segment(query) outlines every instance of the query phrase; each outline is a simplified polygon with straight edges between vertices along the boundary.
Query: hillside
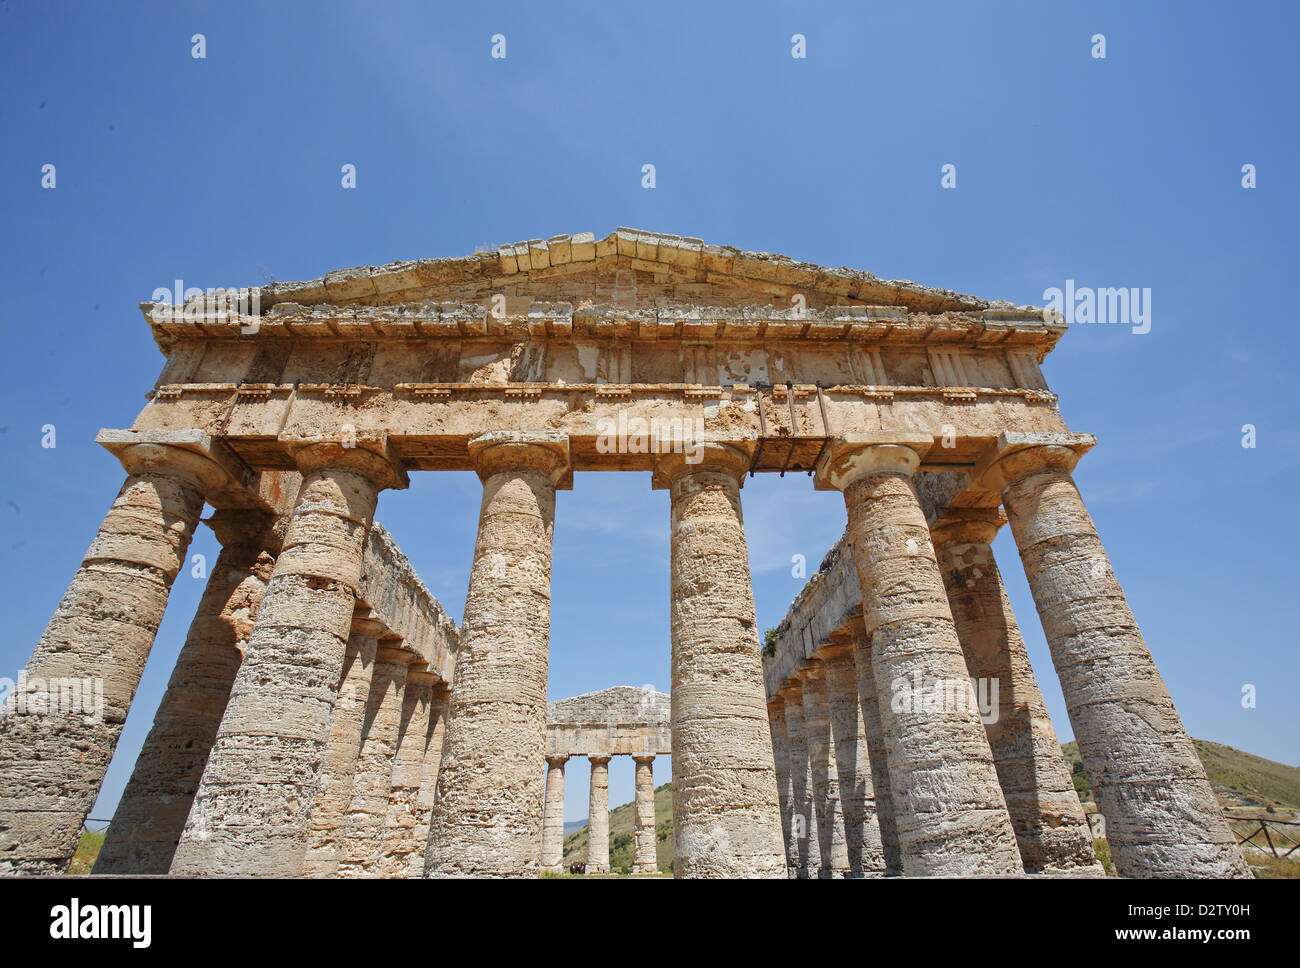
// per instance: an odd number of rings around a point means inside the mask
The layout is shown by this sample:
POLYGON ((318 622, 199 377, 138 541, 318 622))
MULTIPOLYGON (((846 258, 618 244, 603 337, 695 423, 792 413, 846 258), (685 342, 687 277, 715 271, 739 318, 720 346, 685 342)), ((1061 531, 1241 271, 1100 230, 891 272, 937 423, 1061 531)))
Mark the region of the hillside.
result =
MULTIPOLYGON (((614 873, 631 873, 635 852, 634 835, 634 803, 626 803, 610 811, 610 870, 614 873)), ((661 873, 671 873, 673 857, 672 822, 672 793, 671 782, 655 788, 656 844, 657 861, 661 873)), ((565 837, 564 845, 564 865, 583 862, 587 855, 588 827, 584 823, 577 832, 565 837)))

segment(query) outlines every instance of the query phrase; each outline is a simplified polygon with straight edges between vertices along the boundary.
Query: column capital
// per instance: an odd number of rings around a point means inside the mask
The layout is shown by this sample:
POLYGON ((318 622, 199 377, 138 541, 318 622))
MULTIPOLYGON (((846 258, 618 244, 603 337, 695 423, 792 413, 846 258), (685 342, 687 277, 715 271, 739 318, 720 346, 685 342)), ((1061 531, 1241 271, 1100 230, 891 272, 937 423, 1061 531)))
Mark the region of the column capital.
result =
POLYGON ((180 478, 206 495, 237 491, 251 486, 255 476, 249 467, 219 440, 199 431, 141 431, 100 429, 95 441, 115 455, 129 475, 153 474, 180 478))
POLYGON ((371 611, 359 609, 354 612, 351 624, 350 634, 369 637, 377 639, 388 632, 387 626, 371 611))
POLYGON ((380 642, 375 655, 376 662, 408 665, 416 660, 415 654, 409 650, 401 647, 399 639, 388 639, 380 642))
POLYGON ((588 755, 589 762, 594 765, 604 765, 609 763, 611 759, 611 755, 588 755))
POLYGON ((933 435, 901 432, 866 432, 846 434, 833 438, 829 441, 818 463, 815 474, 815 488, 819 490, 844 490, 856 480, 873 473, 899 473, 910 478, 919 466, 922 458, 934 444, 933 435))
POLYGON ((407 680, 408 686, 414 687, 419 686, 428 686, 431 690, 443 681, 441 677, 429 669, 427 664, 418 660, 414 660, 408 670, 407 680))
POLYGON ((777 695, 784 703, 787 709, 794 706, 802 707, 803 702, 801 685, 796 673, 791 675, 778 691, 777 695))
POLYGON ((825 663, 820 657, 812 656, 790 677, 802 682, 821 679, 825 677, 825 663))
POLYGON ((469 456, 480 479, 484 481, 496 474, 506 472, 535 472, 549 479, 557 489, 567 490, 572 488, 572 469, 568 436, 563 434, 541 431, 492 431, 473 438, 468 442, 469 456))
POLYGON ((959 508, 948 507, 942 511, 931 526, 931 539, 936 551, 951 544, 991 544, 1000 528, 1006 521, 1005 512, 1000 508, 963 507, 959 508))
POLYGON ((635 763, 642 764, 652 764, 656 758, 656 754, 633 754, 631 757, 635 763))
POLYGON ((549 754, 545 756, 546 763, 553 768, 558 768, 563 767, 570 757, 570 754, 549 754))
POLYGON ((750 468, 753 443, 748 441, 696 441, 691 453, 670 452, 658 456, 652 476, 652 488, 657 490, 670 489, 676 481, 691 474, 703 472, 724 474, 734 479, 738 487, 742 487, 745 475, 750 468))
POLYGON ((1009 485, 1035 474, 1053 472, 1070 474, 1081 456, 1096 444, 1096 437, 1090 434, 1073 433, 1004 431, 1000 433, 992 445, 981 457, 971 472, 971 480, 979 487, 1002 494, 1009 485))
POLYGON ((220 508, 204 521, 214 533, 222 547, 250 546, 277 552, 283 539, 288 517, 254 509, 220 508))
POLYGON ((341 434, 333 436, 311 435, 282 435, 279 439, 304 475, 321 470, 338 470, 354 472, 364 477, 381 489, 404 489, 409 486, 409 479, 400 460, 391 451, 386 434, 341 434))

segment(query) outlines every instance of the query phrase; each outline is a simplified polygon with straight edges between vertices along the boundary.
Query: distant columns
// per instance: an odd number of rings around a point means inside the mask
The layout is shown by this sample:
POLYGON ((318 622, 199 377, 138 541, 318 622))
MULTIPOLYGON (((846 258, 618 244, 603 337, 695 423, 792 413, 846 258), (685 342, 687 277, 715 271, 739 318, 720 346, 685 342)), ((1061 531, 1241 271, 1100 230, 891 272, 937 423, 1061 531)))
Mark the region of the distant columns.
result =
POLYGON ((847 877, 880 876, 886 872, 866 732, 862 716, 851 638, 838 639, 832 632, 832 645, 823 650, 828 705, 843 825, 848 868, 847 877))
POLYGON ((456 667, 449 719, 426 856, 426 875, 536 875, 541 854, 543 781, 537 766, 544 759, 545 745, 552 539, 556 488, 569 474, 567 437, 541 433, 498 432, 470 440, 469 452, 485 488, 456 667))
POLYGON ((925 521, 910 477, 919 465, 918 450, 928 450, 933 440, 920 435, 907 446, 865 434, 833 441, 818 469, 818 485, 844 491, 851 540, 860 582, 865 629, 873 636, 872 658, 877 694, 890 700, 878 703, 888 754, 897 827, 904 868, 909 875, 1023 874, 1017 844, 978 711, 968 708, 932 711, 921 706, 926 692, 968 684, 968 674, 925 521), (895 710, 895 682, 901 682, 912 701, 895 710))
POLYGON ((653 765, 655 757, 651 756, 633 756, 635 767, 635 856, 633 873, 652 874, 658 871, 655 828, 656 822, 653 765))
POLYGON ((207 456, 171 445, 138 443, 117 453, 128 476, 29 660, 0 720, 0 875, 63 873, 78 845, 81 826, 98 795, 166 607, 171 584, 182 567, 208 491, 227 482, 225 469, 207 456))
POLYGON ((793 784, 791 769, 786 707, 783 697, 778 694, 768 705, 769 724, 771 729, 775 771, 778 785, 778 799, 781 812, 782 829, 786 852, 787 870, 793 874, 796 864, 796 854, 792 851, 791 830, 793 784))
POLYGON ((589 756, 590 768, 589 822, 586 873, 606 873, 609 869, 609 819, 608 796, 608 770, 609 756, 589 756))
POLYGON ((338 877, 339 864, 345 850, 345 822, 367 718, 368 704, 381 625, 372 619, 368 608, 359 605, 354 614, 336 701, 332 713, 329 733, 320 769, 310 818, 307 847, 302 872, 307 877, 338 877))
POLYGON ((414 654, 397 648, 397 640, 380 640, 376 652, 374 672, 366 705, 366 723, 353 780, 350 802, 344 821, 344 841, 339 871, 340 876, 376 876, 384 841, 384 834, 392 792, 392 780, 401 728, 407 674, 414 654))
POLYGON ((796 673, 802 684, 804 718, 812 777, 812 789, 817 818, 820 854, 819 878, 826 879, 848 873, 848 858, 839 790, 839 777, 835 759, 835 748, 832 739, 824 662, 813 657, 796 673))
POLYGON ((425 852, 428 839, 432 809, 435 802, 438 777, 447 722, 450 697, 450 685, 439 680, 432 688, 426 726, 425 746, 417 805, 417 823, 411 835, 412 850, 410 855, 408 877, 419 878, 423 876, 425 865, 425 852))
POLYGON ((1060 679, 1069 715, 1096 801, 1106 821, 1106 834, 1116 871, 1126 877, 1251 877, 1250 873, 1109 562, 1094 525, 1071 476, 1083 438, 1079 435, 1003 434, 982 472, 982 483, 1001 495, 1060 679))
POLYGON ((820 866, 820 852, 816 813, 813 803, 813 788, 802 687, 797 680, 781 693, 785 706, 791 782, 791 821, 788 844, 791 870, 795 877, 802 879, 810 877, 820 866))
POLYGON ((395 751, 393 755, 387 816, 381 832, 381 849, 375 870, 382 877, 411 877, 412 858, 417 855, 423 857, 427 826, 421 831, 421 811, 419 800, 433 704, 432 695, 439 680, 422 662, 413 661, 407 671, 395 751))
POLYGON ((165 692, 108 829, 94 867, 95 874, 167 874, 190 809, 279 548, 275 515, 251 510, 217 510, 208 521, 222 545, 165 692))
POLYGON ((1103 871, 1094 853, 1090 830, 1036 680, 990 546, 1002 521, 1000 509, 948 508, 932 526, 931 533, 970 676, 976 681, 976 695, 995 704, 986 728, 997 771, 1027 873, 1103 871))
POLYGON ((699 443, 694 453, 661 455, 654 474, 654 486, 671 490, 672 751, 674 776, 674 870, 677 877, 786 877, 786 869, 771 740, 739 492, 749 461, 745 453, 727 444, 699 443))
POLYGON ((406 486, 405 473, 389 459, 384 441, 340 442, 307 441, 289 445, 303 473, 302 486, 242 664, 172 866, 172 873, 199 876, 241 875, 296 876, 302 872, 321 762, 326 752, 350 634, 364 546, 381 488, 406 486))
POLYGON ((857 617, 849 623, 853 646, 855 674, 857 678, 862 725, 867 746, 885 873, 896 877, 904 872, 895 816, 891 774, 877 697, 872 657, 871 641, 861 618, 857 617))
POLYGON ((546 757, 547 766, 541 863, 543 872, 560 872, 563 868, 564 814, 565 800, 565 765, 569 758, 566 754, 546 757))

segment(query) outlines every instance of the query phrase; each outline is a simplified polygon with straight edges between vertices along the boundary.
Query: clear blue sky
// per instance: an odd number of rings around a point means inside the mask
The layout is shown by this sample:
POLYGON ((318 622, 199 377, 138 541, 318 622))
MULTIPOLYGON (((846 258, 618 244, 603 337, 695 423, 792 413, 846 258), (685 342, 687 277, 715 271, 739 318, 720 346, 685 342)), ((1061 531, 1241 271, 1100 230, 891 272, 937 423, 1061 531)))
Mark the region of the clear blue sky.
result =
MULTIPOLYGON (((0 1, 0 321, 0 541, 6 622, 0 676, 17 676, 124 477, 116 462, 92 442, 98 427, 129 427, 163 362, 135 305, 176 278, 203 287, 315 278, 334 268, 467 253, 514 240, 632 225, 1029 304, 1061 285, 1150 287, 1153 326, 1141 337, 1121 325, 1070 330, 1044 368, 1072 428, 1100 437, 1075 474, 1161 671, 1192 734, 1297 765, 1294 487, 1300 470, 1292 296, 1297 258, 1296 5, 1279 3, 741 4, 30 3, 0 1), (340 188, 340 166, 357 165, 357 189, 340 188), (941 165, 957 165, 957 188, 940 188, 941 165), (1258 686, 1258 708, 1241 708, 1244 683, 1258 686), (490 58, 491 36, 507 36, 507 58, 490 58), (1107 59, 1091 57, 1092 34, 1106 34, 1107 59), (807 58, 790 57, 792 34, 806 35, 807 58), (640 187, 644 163, 657 165, 657 188, 640 187), (207 59, 191 58, 192 34, 205 34, 207 59), (57 188, 40 188, 45 163, 56 165, 57 188), (1244 423, 1257 427, 1257 448, 1241 447, 1244 423), (1245 163, 1258 169, 1255 190, 1240 186, 1245 163), (57 447, 40 447, 44 424, 56 425, 57 447)), ((588 474, 558 500, 550 692, 555 699, 617 684, 669 686, 668 502, 645 475, 588 474)), ((789 572, 792 554, 816 563, 843 530, 843 501, 802 476, 750 480, 743 494, 760 628, 776 625, 802 582, 789 572)), ((470 474, 418 474, 408 491, 383 495, 378 511, 438 598, 461 619, 481 488, 470 474)), ((95 814, 109 817, 148 727, 202 588, 182 572, 95 814)), ((1071 737, 1059 689, 1013 543, 1005 530, 995 547, 1061 740, 1071 737)), ((586 764, 571 762, 567 816, 586 815, 586 764)), ((632 765, 614 761, 610 802, 632 798, 632 765)), ((216 541, 202 528, 192 550, 215 558, 216 541)))

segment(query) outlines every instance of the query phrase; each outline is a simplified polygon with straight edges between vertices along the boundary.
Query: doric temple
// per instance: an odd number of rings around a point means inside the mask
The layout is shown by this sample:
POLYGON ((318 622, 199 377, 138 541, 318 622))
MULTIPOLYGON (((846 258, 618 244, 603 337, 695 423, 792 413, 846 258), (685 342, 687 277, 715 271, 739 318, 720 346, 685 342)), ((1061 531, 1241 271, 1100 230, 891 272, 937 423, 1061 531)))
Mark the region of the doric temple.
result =
MULTIPOLYGON (((141 306, 166 364, 133 426, 99 434, 127 476, 0 719, 0 874, 64 871, 111 758, 177 575, 205 506, 222 549, 96 869, 203 876, 520 876, 556 866, 565 756, 632 755, 652 792, 651 756, 672 752, 675 876, 1096 874, 1097 861, 989 546, 1001 523, 1009 523, 1044 629, 1118 873, 1136 876, 1250 876, 1070 475, 1095 438, 1069 429, 1039 368, 1066 328, 1044 311, 672 236, 625 229, 518 243, 471 256, 335 271, 322 278, 141 306), (639 720, 623 695, 594 694, 547 707, 551 558, 556 489, 573 488, 574 471, 647 471, 670 496, 672 690, 639 720), (760 651, 741 507, 741 485, 753 473, 796 471, 786 486, 841 492, 848 532, 792 608, 769 657, 760 651), (451 623, 374 517, 380 491, 406 487, 412 472, 472 469, 484 488, 463 623, 451 623), (88 716, 36 695, 85 678, 103 681, 103 715, 88 716)), ((602 764, 593 769, 593 803, 604 804, 602 764)))

